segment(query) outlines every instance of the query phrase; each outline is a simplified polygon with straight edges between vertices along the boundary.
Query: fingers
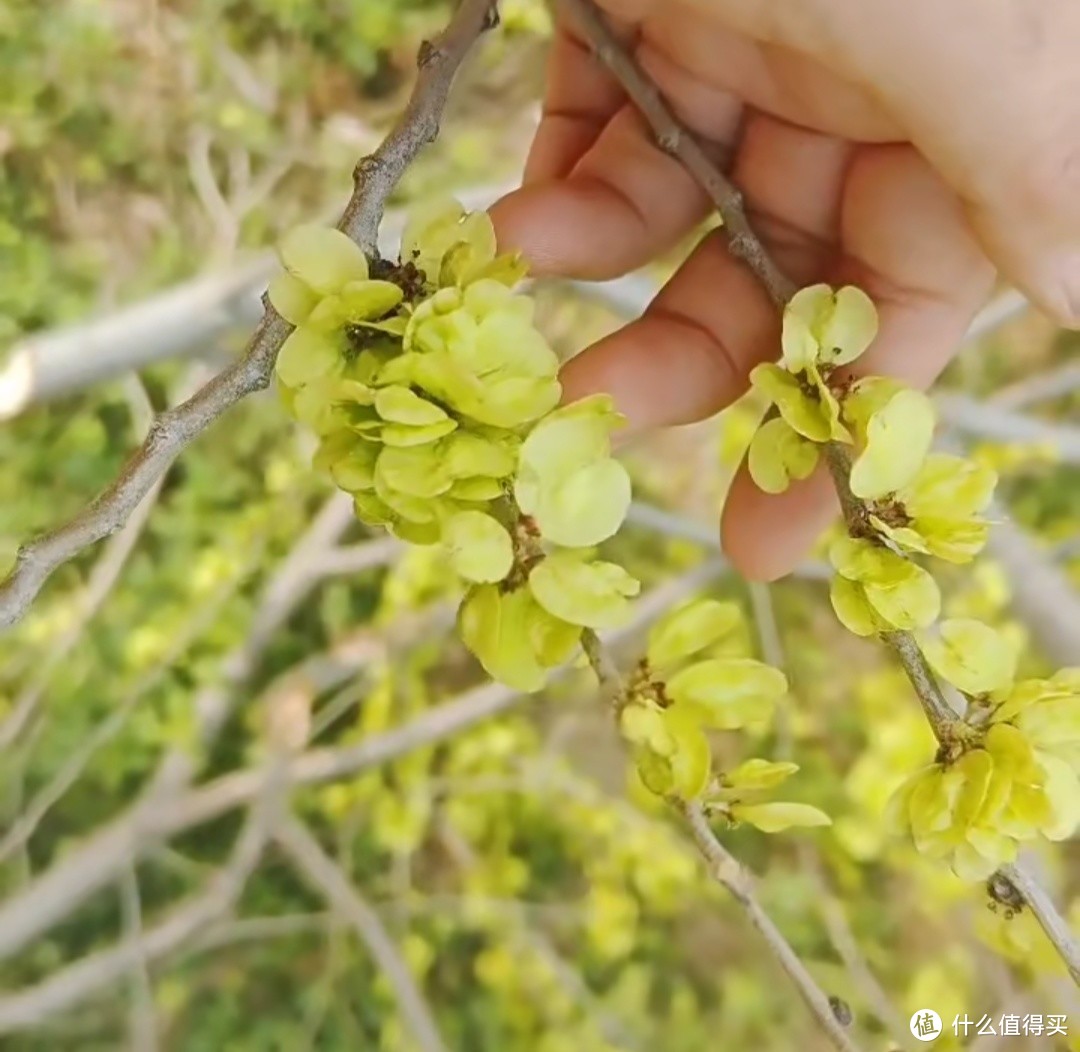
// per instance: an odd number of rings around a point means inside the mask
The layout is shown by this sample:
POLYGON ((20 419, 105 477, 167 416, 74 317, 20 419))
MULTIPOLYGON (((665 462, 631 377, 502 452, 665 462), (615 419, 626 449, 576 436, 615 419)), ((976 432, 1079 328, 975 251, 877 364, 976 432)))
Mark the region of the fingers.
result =
POLYGON ((765 292, 749 272, 730 257, 717 234, 705 239, 645 312, 645 316, 575 357, 564 369, 561 377, 567 402, 601 390, 612 395, 619 409, 628 417, 630 434, 654 427, 687 423, 707 417, 743 393, 749 368, 779 344, 779 322, 765 292))
POLYGON ((969 206, 970 220, 986 251, 1010 281, 1021 289, 1059 324, 1067 328, 1080 329, 1080 116, 1078 112, 1076 125, 1072 174, 1063 163, 1060 171, 1048 177, 1043 185, 1029 187, 1031 197, 1035 198, 1026 209, 1019 203, 1025 195, 1021 192, 1003 194, 999 200, 969 206))
POLYGON ((677 160, 657 148, 641 117, 628 104, 613 118, 567 179, 531 184, 501 200, 491 210, 502 250, 522 250, 534 273, 603 281, 644 265, 675 244, 706 216, 709 206, 705 194, 677 160))
MULTIPOLYGON (((691 422, 711 415, 743 394, 752 366, 777 355, 780 319, 757 280, 728 254, 717 234, 701 243, 640 319, 582 353, 564 368, 562 379, 568 401, 598 391, 610 392, 630 422, 630 431, 691 422)), ((829 137, 799 129, 756 113, 747 120, 734 171, 764 237, 781 266, 799 282, 813 281, 835 254, 839 231, 841 190, 851 148, 829 137)))
MULTIPOLYGON (((537 183, 566 177, 625 102, 625 95, 619 83, 593 55, 587 46, 563 22, 558 26, 548 57, 546 75, 546 91, 541 119, 525 168, 524 184, 537 183)), ((624 28, 619 35, 625 40, 632 40, 633 28, 624 28)))
MULTIPOLYGON (((897 376, 917 387, 925 387, 938 375, 962 342, 969 323, 992 289, 993 272, 968 228, 960 204, 915 151, 904 147, 867 147, 852 161, 840 216, 844 252, 822 277, 835 284, 854 283, 868 291, 879 307, 880 331, 874 346, 856 363, 860 374, 882 373, 897 376)), ((781 495, 771 496, 756 489, 743 465, 725 503, 722 525, 724 549, 743 573, 753 579, 772 580, 791 571, 834 517, 838 508, 825 470, 781 495)))

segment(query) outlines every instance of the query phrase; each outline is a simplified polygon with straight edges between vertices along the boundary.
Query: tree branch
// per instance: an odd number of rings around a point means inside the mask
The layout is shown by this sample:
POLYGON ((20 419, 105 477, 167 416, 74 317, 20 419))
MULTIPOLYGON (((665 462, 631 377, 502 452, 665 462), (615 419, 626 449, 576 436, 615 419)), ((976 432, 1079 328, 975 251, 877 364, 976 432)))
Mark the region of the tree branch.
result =
MULTIPOLYGON (((780 272, 746 218, 739 192, 703 151, 692 134, 682 127, 652 82, 623 47, 592 0, 563 0, 565 7, 576 16, 597 56, 605 63, 643 113, 661 147, 676 156, 711 197, 725 223, 722 230, 733 255, 743 260, 764 286, 777 308, 782 311, 796 286, 780 272)), ((938 738, 948 737, 959 719, 946 702, 912 634, 893 631, 882 636, 897 655, 938 738)), ((1021 880, 1014 890, 1028 904, 1065 961, 1078 960, 1076 940, 1046 894, 1034 880, 1021 880)), ((825 452, 847 523, 861 522, 863 511, 848 488, 847 451, 831 443, 825 452)))
MULTIPOLYGON (((239 401, 270 383, 276 358, 292 328, 266 300, 265 311, 242 359, 222 372, 187 401, 157 418, 143 446, 131 457, 116 479, 86 509, 64 524, 22 546, 11 574, 0 585, 0 628, 10 626, 22 617, 52 571, 82 550, 118 530, 185 447, 239 401)), ((358 163, 354 190, 338 225, 370 252, 375 250, 375 236, 387 199, 406 168, 423 146, 435 137, 453 78, 468 49, 489 23, 494 9, 493 0, 463 0, 443 34, 420 51, 418 77, 405 111, 376 153, 358 163)))
POLYGON ((392 989, 402 1016, 422 1052, 448 1052, 431 1010, 408 966, 376 911, 365 900, 335 861, 325 853, 309 829, 293 817, 284 822, 275 834, 275 839, 307 881, 325 896, 333 908, 346 919, 370 954, 392 989))
MULTIPOLYGON (((178 801, 199 767, 198 752, 182 745, 167 752, 140 797, 117 817, 91 835, 67 860, 77 862, 70 870, 63 865, 47 871, 26 890, 0 903, 0 959, 15 952, 117 876, 117 864, 146 851, 148 846, 171 834, 161 820, 178 801), (17 904, 34 888, 25 910, 17 904)), ((331 498, 264 588, 252 632, 248 639, 223 660, 222 683, 200 691, 194 703, 200 739, 205 748, 227 718, 239 688, 253 675, 274 630, 284 622, 311 587, 310 567, 325 545, 333 543, 351 520, 345 501, 331 498)), ((259 784, 258 772, 248 771, 252 778, 247 794, 234 807, 252 798, 259 784)), ((371 542, 388 556, 397 549, 382 538, 371 542)), ((355 660, 343 664, 353 672, 357 668, 355 660)))
POLYGON ((374 153, 358 162, 354 172, 355 190, 338 225, 370 255, 376 254, 378 237, 386 202, 395 186, 421 149, 438 136, 444 104, 458 69, 475 40, 486 29, 496 24, 497 15, 494 0, 462 0, 461 5, 443 33, 434 40, 422 43, 417 60, 419 73, 413 94, 391 133, 374 153))
MULTIPOLYGON (((994 877, 1000 876, 1005 879, 1029 907, 1065 964, 1074 982, 1080 987, 1080 943, 1058 911, 1050 896, 1026 866, 1019 862, 1002 867, 994 877)), ((992 885, 995 878, 991 878, 992 885)))
POLYGON ((710 875, 734 897, 751 923, 764 938, 771 952, 797 988, 804 1001, 836 1048, 846 1052, 858 1052, 858 1047, 839 1020, 828 998, 816 983, 793 949, 753 895, 750 876, 744 868, 727 850, 713 832, 699 804, 687 803, 681 808, 699 848, 708 865, 710 875))

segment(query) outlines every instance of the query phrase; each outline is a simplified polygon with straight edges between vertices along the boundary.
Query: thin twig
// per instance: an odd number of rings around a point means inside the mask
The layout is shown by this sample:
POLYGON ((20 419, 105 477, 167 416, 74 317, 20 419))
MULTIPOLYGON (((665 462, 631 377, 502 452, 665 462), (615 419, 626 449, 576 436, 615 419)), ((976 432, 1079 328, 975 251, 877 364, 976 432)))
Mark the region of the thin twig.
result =
POLYGON ((306 879, 327 898, 332 907, 347 920, 369 952, 393 991, 403 1018, 423 1052, 446 1052, 447 1047, 441 1037, 432 1011, 405 961, 379 916, 332 858, 326 854, 308 828, 294 818, 284 822, 275 834, 275 839, 306 879))
POLYGON ((378 233, 387 199, 421 148, 435 139, 439 131, 443 105, 458 69, 477 37, 496 23, 496 6, 494 0, 463 0, 454 17, 441 35, 422 44, 417 59, 419 74, 413 95, 389 136, 375 152, 358 163, 354 171, 355 191, 338 225, 370 255, 376 254, 378 233), (434 98, 439 104, 431 105, 434 98))
POLYGON ((604 16, 591 0, 564 0, 565 7, 573 13, 598 57, 612 72, 650 125, 661 149, 678 159, 707 193, 723 221, 725 234, 732 254, 743 261, 759 278, 774 302, 783 305, 798 288, 778 267, 757 238, 746 217, 740 194, 699 143, 696 137, 677 120, 656 85, 646 76, 610 29, 604 16))
POLYGON ((122 530, 113 537, 94 566, 83 591, 76 599, 77 613, 71 624, 58 638, 50 651, 35 667, 33 679, 18 697, 0 727, 0 754, 8 749, 20 738, 39 710, 53 676, 75 646, 116 585, 148 522, 164 480, 164 474, 152 486, 136 507, 122 530))
MULTIPOLYGON (((91 835, 72 856, 83 860, 69 871, 62 867, 53 881, 50 870, 35 882, 37 891, 28 910, 17 907, 21 894, 0 902, 0 958, 17 951, 27 941, 40 934, 117 875, 116 863, 143 851, 165 834, 160 818, 182 794, 199 768, 199 753, 185 744, 167 751, 140 797, 117 817, 91 835)), ((309 569, 327 544, 333 544, 351 521, 347 502, 334 496, 326 504, 268 582, 257 604, 258 611, 250 636, 223 660, 222 682, 199 691, 194 703, 199 737, 205 749, 226 720, 239 690, 257 670, 262 654, 277 628, 287 619, 313 586, 309 569)), ((374 542, 387 558, 398 549, 380 538, 374 542)), ((257 790, 258 772, 248 771, 253 777, 246 800, 257 790)), ((345 663, 348 669, 355 669, 356 661, 345 663)))
MULTIPOLYGON (((185 447, 228 410, 250 394, 269 385, 277 355, 293 328, 265 301, 265 311, 242 359, 218 375, 187 401, 157 417, 143 446, 131 457, 116 479, 84 510, 64 524, 23 545, 10 576, 0 584, 0 629, 19 621, 51 573, 83 549, 120 529, 149 491, 185 447)), ((387 199, 405 170, 423 146, 435 137, 453 78, 468 49, 492 19, 494 0, 463 0, 440 38, 420 50, 418 79, 404 113, 375 154, 357 164, 354 191, 338 224, 370 253, 375 251, 375 237, 387 199)))
MULTIPOLYGON (((576 17, 598 57, 607 65, 650 124, 660 146, 677 157, 711 197, 725 223, 722 229, 732 254, 743 260, 759 279, 776 306, 782 310, 796 286, 782 274, 748 222, 742 204, 741 195, 705 153, 690 132, 683 128, 663 99, 655 85, 623 47, 592 0, 562 0, 576 17)), ((912 634, 892 631, 884 637, 901 662, 938 739, 948 740, 959 720, 945 700, 912 634)), ((1067 963, 1079 960, 1074 937, 1046 894, 1034 880, 1023 879, 1013 887, 1033 911, 1049 938, 1067 963)), ((865 513, 847 487, 847 451, 831 443, 825 450, 846 522, 860 526, 865 513)))
POLYGON ((1025 865, 1019 862, 1001 867, 998 874, 1004 877, 1029 907, 1067 967, 1074 982, 1080 987, 1080 943, 1056 908, 1048 893, 1025 865))
MULTIPOLYGON (((818 889, 818 909, 831 943, 874 1014, 889 1030, 894 1040, 907 1045, 906 1027, 862 953, 841 904, 829 889, 820 855, 809 842, 802 840, 797 844, 797 854, 802 870, 812 878, 818 889)), ((783 671, 788 671, 786 655, 773 601, 772 585, 751 581, 749 588, 753 617, 757 631, 762 658, 769 664, 783 671)), ((785 704, 777 713, 777 759, 790 760, 793 750, 790 704, 785 704)))
POLYGON ((616 704, 622 689, 621 678, 617 667, 595 631, 586 628, 581 637, 582 647, 589 662, 597 677, 602 699, 609 704, 616 704))
POLYGON ((858 1047, 836 1016, 829 999, 822 991, 785 938, 754 896, 749 874, 716 837, 699 805, 688 802, 682 809, 697 844, 708 865, 711 876, 735 898, 752 924, 764 938, 770 950, 799 991, 804 1001, 836 1048, 846 1052, 858 1052, 858 1047))
POLYGON ((131 969, 130 1046, 133 1052, 151 1052, 158 1047, 158 1025, 156 1015, 152 981, 143 947, 143 929, 142 908, 137 869, 134 863, 121 878, 120 888, 125 940, 136 947, 138 952, 131 969))

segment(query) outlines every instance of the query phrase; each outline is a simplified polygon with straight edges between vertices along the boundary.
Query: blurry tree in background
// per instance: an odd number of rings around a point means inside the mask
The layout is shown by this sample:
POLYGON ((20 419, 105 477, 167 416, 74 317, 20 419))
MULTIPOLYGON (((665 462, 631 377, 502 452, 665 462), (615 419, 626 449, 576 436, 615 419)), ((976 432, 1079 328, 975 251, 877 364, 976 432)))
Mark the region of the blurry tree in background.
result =
MULTIPOLYGON (((531 699, 487 680, 452 632, 460 586, 437 549, 411 548, 363 528, 310 467, 311 444, 270 396, 254 396, 229 413, 180 458, 117 534, 58 569, 29 615, 0 640, 0 1044, 11 1049, 466 1050, 470 1052, 828 1048, 730 896, 710 880, 684 830, 640 784, 586 671, 573 668, 531 699), (264 854, 259 825, 284 790, 281 764, 293 764, 292 815, 264 854)), ((0 383, 0 570, 25 538, 75 513, 112 480, 157 413, 182 400, 238 354, 269 271, 260 253, 297 221, 339 214, 355 159, 375 148, 409 96, 418 45, 445 23, 452 5, 400 0, 6 0, 0 17, 0 383), (131 344, 131 358, 85 379, 89 318, 110 321, 110 350, 131 344)), ((910 1048, 909 1015, 933 1007, 948 1024, 937 1047, 955 1047, 953 1016, 1072 1013, 1076 1036, 1002 1039, 1000 1048, 1080 1048, 1078 993, 1028 909, 1015 913, 887 834, 882 817, 891 791, 933 752, 933 738, 902 674, 879 648, 845 634, 831 613, 819 561, 777 585, 748 587, 725 567, 715 542, 715 512, 763 408, 752 395, 711 422, 639 441, 624 453, 638 494, 627 526, 605 548, 646 586, 632 625, 611 643, 617 658, 639 654, 645 626, 673 603, 700 593, 739 603, 744 613, 724 653, 783 663, 793 688, 774 726, 713 741, 721 764, 753 752, 797 758, 799 797, 834 816, 833 828, 772 838, 743 825, 723 840, 755 875, 761 902, 865 1049, 910 1048)), ((1077 340, 1007 299, 944 380, 938 405, 950 440, 1000 472, 1003 527, 979 562, 942 578, 947 614, 987 620, 1023 649, 1031 676, 1079 659, 1080 515, 1077 340)), ((390 206, 450 189, 483 205, 516 176, 533 123, 549 17, 541 0, 506 0, 499 34, 488 34, 457 82, 441 137, 407 173, 390 206)), ((559 285, 537 289, 542 326, 564 358, 643 307, 661 269, 593 290, 559 285)), ((1075 845, 1067 842, 1028 860, 1060 905, 1080 904, 1075 845)))

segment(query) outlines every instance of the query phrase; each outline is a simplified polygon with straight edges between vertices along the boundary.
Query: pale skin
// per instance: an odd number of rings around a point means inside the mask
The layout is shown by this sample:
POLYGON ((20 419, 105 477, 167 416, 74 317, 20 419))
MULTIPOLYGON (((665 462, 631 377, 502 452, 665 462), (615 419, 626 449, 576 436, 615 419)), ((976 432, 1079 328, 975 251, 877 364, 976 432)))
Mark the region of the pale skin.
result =
MULTIPOLYGON (((944 368, 999 275, 1022 289, 1063 326, 1080 327, 1080 0, 599 0, 683 121, 716 150, 745 194, 752 221, 778 262, 797 283, 859 284, 878 302, 882 329, 859 371, 894 374, 925 388, 944 368)), ((595 280, 616 277, 661 256, 705 218, 711 205, 676 160, 659 150, 620 89, 564 21, 550 55, 544 115, 528 158, 523 187, 493 209, 502 247, 523 249, 535 273, 595 280)), ((567 399, 609 391, 636 430, 693 422, 718 411, 744 393, 752 366, 778 356, 780 322, 754 278, 712 236, 701 243, 640 319, 583 352, 563 370, 567 399)), ((770 580, 790 571, 837 511, 829 479, 822 473, 777 497, 759 493, 743 468, 733 486, 721 521, 724 549, 747 577, 770 580)))

